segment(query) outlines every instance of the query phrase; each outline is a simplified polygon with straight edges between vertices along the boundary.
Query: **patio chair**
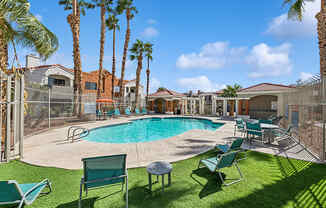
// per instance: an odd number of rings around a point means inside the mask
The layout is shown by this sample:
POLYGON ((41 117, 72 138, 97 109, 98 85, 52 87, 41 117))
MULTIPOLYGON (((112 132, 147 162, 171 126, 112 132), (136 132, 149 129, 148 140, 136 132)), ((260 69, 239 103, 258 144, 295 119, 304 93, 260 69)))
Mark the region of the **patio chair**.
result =
POLYGON ((234 129, 234 137, 237 131, 241 133, 241 137, 243 133, 244 135, 245 133, 245 121, 244 123, 243 119, 235 119, 236 123, 234 129))
POLYGON ((273 124, 273 121, 270 119, 261 119, 260 118, 259 123, 269 124, 273 124))
POLYGON ((120 154, 122 155, 102 156, 103 157, 84 158, 82 159, 83 165, 84 176, 81 180, 80 186, 79 207, 80 208, 82 207, 82 195, 83 187, 87 197, 87 195, 89 190, 115 184, 121 183, 121 192, 123 192, 124 183, 126 186, 126 207, 128 208, 128 176, 126 166, 126 160, 127 154, 120 154))
POLYGON ((135 114, 137 115, 141 115, 141 114, 138 108, 135 108, 135 114))
POLYGON ((129 109, 130 108, 126 108, 125 110, 125 114, 126 116, 130 116, 131 114, 131 113, 129 109))
POLYGON ((146 108, 143 108, 142 110, 142 114, 145 115, 149 114, 148 113, 146 108))
POLYGON ((229 151, 241 150, 241 146, 243 142, 243 139, 241 138, 237 138, 237 139, 233 141, 231 145, 225 144, 224 145, 220 144, 216 145, 215 148, 224 153, 231 152, 229 151))
POLYGON ((259 139, 264 146, 265 137, 265 133, 263 129, 261 127, 259 122, 248 122, 250 121, 246 122, 246 127, 247 139, 249 139, 251 144, 252 140, 251 142, 251 135, 254 139, 259 138, 259 139))
POLYGON ((238 151, 235 151, 224 154, 220 154, 215 157, 200 160, 198 166, 198 170, 201 166, 201 164, 208 168, 210 172, 214 173, 217 172, 221 180, 223 185, 227 186, 241 181, 243 178, 243 176, 240 169, 237 164, 236 157, 238 151), (235 179, 233 182, 229 183, 225 183, 225 181, 220 171, 220 170, 224 168, 233 166, 234 165, 236 167, 240 175, 240 177, 239 179, 235 179))
POLYGON ((287 129, 281 128, 271 130, 272 135, 276 137, 278 142, 283 140, 287 140, 292 139, 291 131, 293 127, 293 125, 289 125, 287 129))
POLYGON ((48 179, 46 179, 38 183, 20 184, 18 182, 14 180, 4 181, 0 181, 0 206, 3 205, 11 205, 18 204, 17 208, 21 208, 25 205, 29 205, 33 203, 37 197, 41 194, 49 194, 52 190, 51 185, 48 179), (42 192, 44 188, 45 188, 48 187, 49 191, 45 192, 42 192))
POLYGON ((111 111, 107 111, 106 115, 109 117, 113 117, 114 111, 115 110, 109 110, 111 111))
POLYGON ((101 120, 101 117, 103 117, 103 114, 101 110, 96 110, 96 116, 97 120, 101 120))
POLYGON ((113 115, 114 117, 118 117, 121 116, 120 111, 117 107, 114 111, 113 115))

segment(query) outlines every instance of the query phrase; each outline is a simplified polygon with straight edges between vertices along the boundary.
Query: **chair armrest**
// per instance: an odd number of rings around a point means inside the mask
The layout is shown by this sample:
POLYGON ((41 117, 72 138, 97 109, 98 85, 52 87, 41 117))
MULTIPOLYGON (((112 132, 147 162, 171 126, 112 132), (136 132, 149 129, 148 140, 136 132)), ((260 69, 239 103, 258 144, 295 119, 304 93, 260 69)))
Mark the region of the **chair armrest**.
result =
POLYGON ((48 179, 44 179, 44 180, 37 184, 28 191, 25 193, 23 197, 25 198, 37 188, 45 183, 47 183, 45 184, 49 187, 50 191, 47 193, 50 193, 52 191, 51 184, 48 179))

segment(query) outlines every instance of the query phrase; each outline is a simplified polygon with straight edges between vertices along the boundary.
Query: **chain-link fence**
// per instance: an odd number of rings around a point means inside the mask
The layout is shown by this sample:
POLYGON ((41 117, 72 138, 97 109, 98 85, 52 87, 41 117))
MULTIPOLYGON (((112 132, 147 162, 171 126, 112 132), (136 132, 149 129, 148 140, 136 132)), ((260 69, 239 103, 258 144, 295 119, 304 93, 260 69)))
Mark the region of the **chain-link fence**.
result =
POLYGON ((308 81, 303 83, 287 93, 283 95, 285 114, 282 120, 281 124, 286 128, 290 125, 293 127, 294 137, 298 139, 310 152, 317 156, 322 160, 325 160, 325 124, 326 116, 325 93, 324 82, 318 77, 320 76, 316 76, 308 81))

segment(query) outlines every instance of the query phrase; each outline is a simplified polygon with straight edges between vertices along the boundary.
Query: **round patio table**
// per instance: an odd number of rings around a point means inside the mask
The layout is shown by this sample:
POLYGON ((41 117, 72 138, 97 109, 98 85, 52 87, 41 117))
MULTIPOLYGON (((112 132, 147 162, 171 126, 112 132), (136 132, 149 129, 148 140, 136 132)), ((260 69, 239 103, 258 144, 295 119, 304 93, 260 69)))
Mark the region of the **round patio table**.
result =
POLYGON ((276 129, 280 127, 278 126, 273 124, 269 124, 261 123, 260 126, 261 124, 261 128, 267 131, 266 134, 267 132, 268 142, 269 144, 273 142, 274 140, 274 136, 272 132, 273 129, 276 129))
POLYGON ((161 177, 162 175, 162 189, 164 192, 164 175, 167 174, 168 174, 168 186, 172 185, 171 184, 171 178, 172 166, 170 163, 162 161, 157 161, 159 162, 154 162, 150 164, 147 166, 147 170, 149 178, 149 187, 150 193, 152 190, 152 175, 156 175, 157 177, 157 183, 160 175, 161 177))

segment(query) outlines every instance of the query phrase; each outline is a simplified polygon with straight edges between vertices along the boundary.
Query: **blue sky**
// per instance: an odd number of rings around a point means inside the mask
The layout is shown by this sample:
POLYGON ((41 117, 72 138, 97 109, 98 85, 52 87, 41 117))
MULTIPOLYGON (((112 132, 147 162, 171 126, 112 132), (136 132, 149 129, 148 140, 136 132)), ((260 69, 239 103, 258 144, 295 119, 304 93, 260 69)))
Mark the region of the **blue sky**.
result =
MULTIPOLYGON (((137 39, 154 42, 153 61, 151 65, 151 91, 156 90, 157 87, 162 86, 182 92, 192 90, 216 91, 227 84, 237 83, 244 87, 264 82, 287 84, 295 83, 299 78, 306 79, 310 76, 319 72, 319 56, 315 15, 320 9, 320 0, 306 4, 303 22, 297 22, 287 19, 286 13, 288 8, 282 6, 283 0, 264 1, 258 0, 245 1, 241 0, 233 1, 218 1, 208 0, 202 5, 200 1, 186 0, 134 0, 139 12, 131 24, 131 44, 137 39)), ((58 1, 30 0, 32 13, 38 16, 40 20, 59 37, 60 47, 56 54, 48 60, 46 64, 61 64, 67 67, 72 67, 72 36, 66 18, 70 12, 58 5, 58 1)), ((90 71, 98 69, 100 28, 100 14, 99 9, 88 11, 86 16, 81 18, 81 30, 80 39, 83 71, 90 71)), ((121 60, 125 30, 125 16, 119 16, 121 30, 117 35, 118 76, 120 76, 121 60)), ((106 39, 104 67, 111 72, 112 38, 111 32, 107 32, 106 39)), ((128 79, 135 78, 136 64, 128 61, 126 74, 128 79)), ((31 51, 25 50, 20 50, 22 57, 31 51)), ((142 73, 142 84, 145 80, 145 66, 142 73)))

